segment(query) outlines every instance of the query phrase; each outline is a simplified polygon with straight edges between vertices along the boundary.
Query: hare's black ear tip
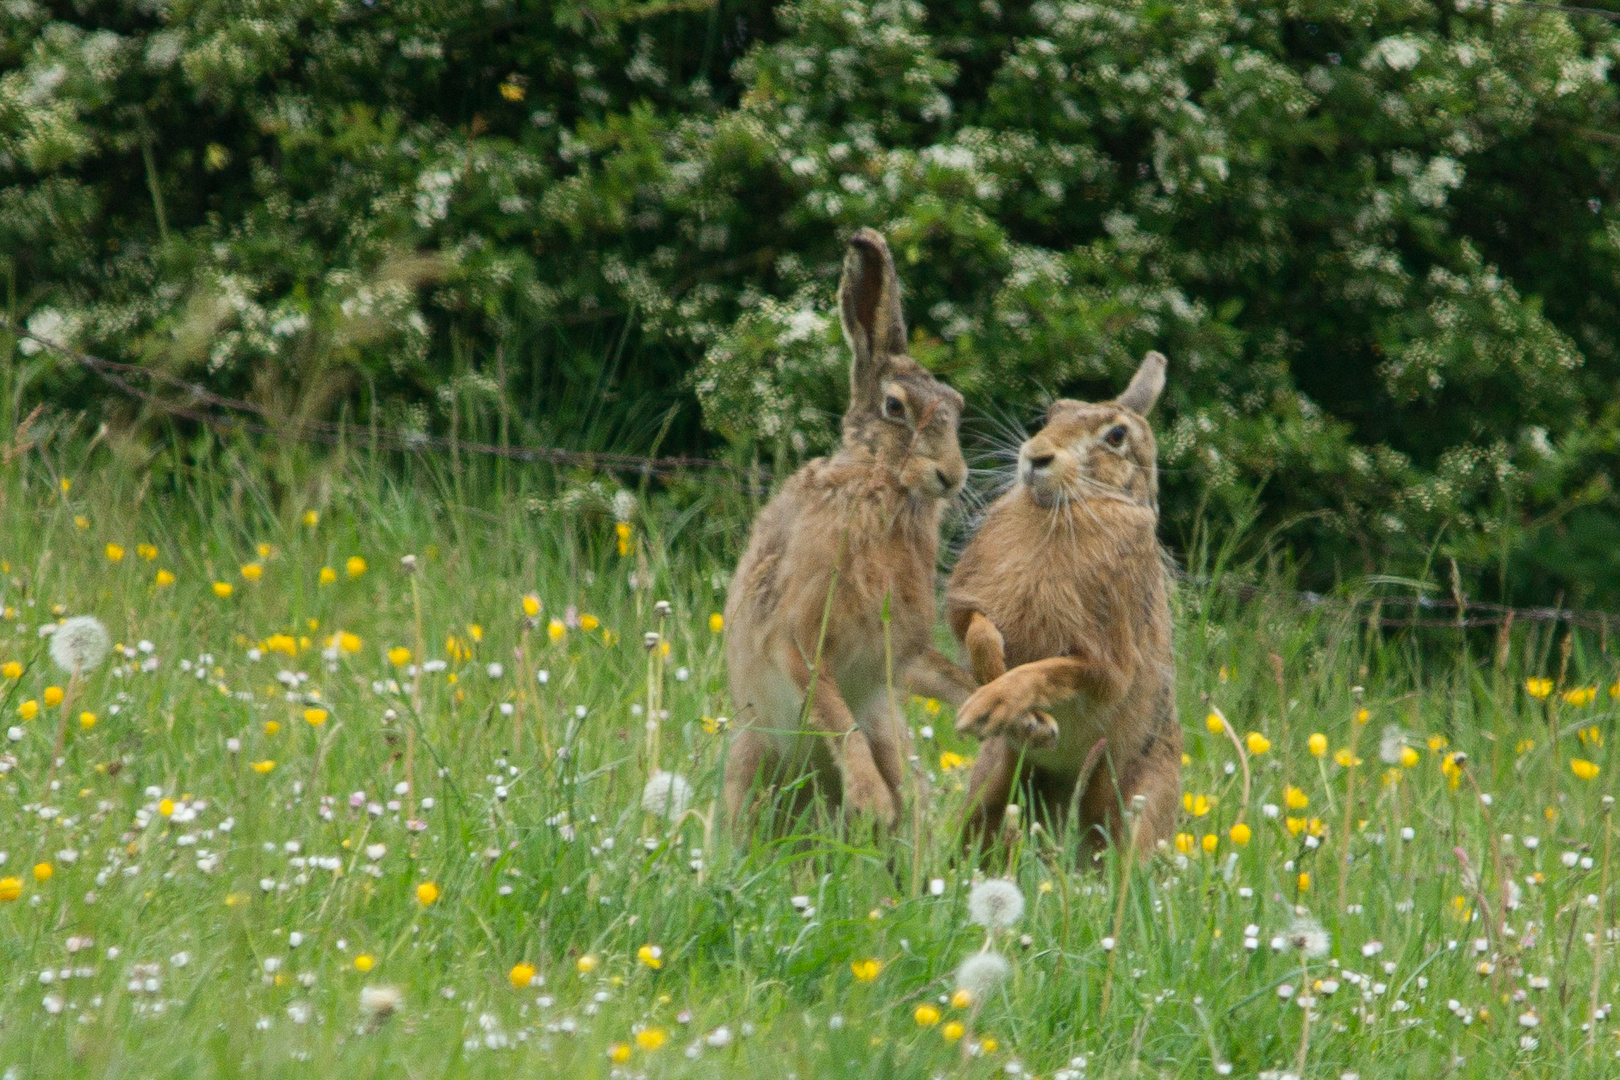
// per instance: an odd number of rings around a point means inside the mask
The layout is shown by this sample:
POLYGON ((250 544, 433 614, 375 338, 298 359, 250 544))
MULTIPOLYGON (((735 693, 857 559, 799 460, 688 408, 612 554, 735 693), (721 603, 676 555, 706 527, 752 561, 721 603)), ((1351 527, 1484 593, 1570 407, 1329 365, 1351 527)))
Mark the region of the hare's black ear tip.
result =
POLYGON ((861 227, 850 237, 849 245, 853 248, 859 248, 870 249, 877 253, 887 252, 888 246, 886 240, 882 233, 869 227, 861 227))

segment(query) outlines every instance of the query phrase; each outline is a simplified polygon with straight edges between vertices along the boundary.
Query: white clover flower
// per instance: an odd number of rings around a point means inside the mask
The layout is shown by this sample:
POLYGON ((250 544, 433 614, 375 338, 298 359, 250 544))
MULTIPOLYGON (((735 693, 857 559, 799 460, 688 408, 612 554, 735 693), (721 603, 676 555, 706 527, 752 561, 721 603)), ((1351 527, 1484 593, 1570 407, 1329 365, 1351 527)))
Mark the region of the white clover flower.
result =
POLYGON ((1318 957, 1326 954, 1331 944, 1330 934, 1316 920, 1307 916, 1299 916, 1291 923, 1286 935, 1288 945, 1308 957, 1318 957))
POLYGON ((974 1002, 983 1002, 1008 976, 1010 969, 1008 961, 998 953, 990 951, 977 952, 964 960, 957 970, 956 979, 958 987, 968 992, 974 1002))
POLYGON ((93 616, 78 616, 65 620, 51 637, 50 656, 60 669, 70 673, 83 673, 95 669, 106 659, 111 647, 110 637, 104 625, 93 616))
POLYGON ((1015 883, 1006 879, 991 879, 974 886, 968 897, 968 909, 971 922, 992 929, 1012 927, 1021 917, 1025 906, 1023 894, 1015 883))
POLYGON ((649 813, 662 815, 672 821, 680 817, 690 805, 695 791, 688 781, 681 775, 660 770, 653 773, 644 786, 641 800, 643 809, 649 813))

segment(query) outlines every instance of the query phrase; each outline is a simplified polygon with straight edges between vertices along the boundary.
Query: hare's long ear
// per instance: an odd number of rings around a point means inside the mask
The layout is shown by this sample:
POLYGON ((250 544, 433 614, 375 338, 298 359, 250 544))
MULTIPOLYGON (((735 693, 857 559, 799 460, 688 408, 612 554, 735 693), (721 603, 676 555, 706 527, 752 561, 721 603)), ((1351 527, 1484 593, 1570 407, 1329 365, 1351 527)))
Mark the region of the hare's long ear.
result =
POLYGON ((900 305, 899 284, 891 252, 883 236, 871 228, 863 228, 852 237, 845 255, 839 298, 842 327, 853 353, 851 372, 851 404, 874 394, 886 356, 906 353, 905 329, 900 305))
POLYGON ((1116 400, 1118 404, 1142 416, 1146 416, 1150 412, 1165 386, 1167 361, 1164 355, 1156 351, 1150 351, 1145 357, 1127 388, 1116 400))

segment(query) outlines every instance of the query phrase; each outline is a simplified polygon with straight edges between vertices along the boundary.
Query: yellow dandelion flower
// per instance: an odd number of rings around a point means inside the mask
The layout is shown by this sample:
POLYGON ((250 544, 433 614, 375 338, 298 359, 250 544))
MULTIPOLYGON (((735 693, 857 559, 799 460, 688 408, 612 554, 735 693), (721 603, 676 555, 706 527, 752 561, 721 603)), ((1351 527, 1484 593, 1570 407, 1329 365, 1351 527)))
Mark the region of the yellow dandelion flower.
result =
POLYGON ((580 618, 580 629, 585 632, 592 632, 600 626, 600 620, 595 616, 591 614, 583 614, 580 618))
POLYGON ((953 1043, 960 1039, 965 1032, 964 1025, 958 1021, 953 1020, 946 1023, 941 1030, 942 1037, 949 1043, 953 1043))
POLYGON ((337 580, 337 575, 335 570, 328 566, 322 566, 318 573, 318 585, 329 585, 337 580))
POLYGON ((246 580, 250 582, 255 582, 261 579, 263 571, 262 565, 256 562, 246 564, 240 567, 241 576, 246 580))
POLYGON ((473 623, 466 626, 467 636, 474 642, 481 642, 483 638, 483 627, 479 624, 473 623))
POLYGON ((576 970, 582 975, 586 975, 596 970, 599 964, 598 958, 592 954, 584 954, 577 959, 576 964, 576 970))
POLYGON ((710 615, 708 621, 708 625, 711 632, 717 634, 721 633, 724 628, 724 618, 721 613, 715 612, 710 615))
POLYGON ((176 579, 174 574, 169 570, 160 568, 157 572, 154 580, 157 587, 162 588, 166 588, 174 584, 176 579))
POLYGON ((1247 824, 1240 822, 1231 827, 1229 831, 1230 838, 1234 844, 1240 847, 1245 846, 1249 843, 1252 837, 1252 830, 1247 824))
POLYGON ((1314 733, 1308 738, 1307 749, 1311 755, 1318 758, 1322 757, 1327 753, 1328 743, 1325 735, 1321 733, 1314 733))
POLYGON ((1201 817, 1207 815, 1211 808, 1211 803, 1208 797, 1204 795, 1194 795, 1190 793, 1184 793, 1183 798, 1184 809, 1194 817, 1201 817))
POLYGON ((519 989, 527 988, 537 975, 537 970, 533 965, 526 962, 520 962, 512 967, 508 974, 509 980, 514 988, 519 989))
POLYGON ((1584 780, 1591 780, 1596 778, 1600 771, 1600 766, 1593 762, 1581 759, 1570 759, 1570 766, 1572 773, 1578 778, 1584 780))
POLYGON ((83 730, 89 730, 95 727, 97 721, 97 717, 95 713, 87 711, 82 711, 79 718, 80 725, 83 730))
POLYGON ((115 543, 109 542, 105 548, 105 553, 106 557, 109 561, 114 563, 121 562, 125 554, 125 549, 121 546, 115 543))
POLYGON ((1355 714, 1354 719, 1359 724, 1366 724, 1370 719, 1370 711, 1362 707, 1355 714))
POLYGON ((1407 746, 1403 746, 1400 752, 1399 763, 1404 767, 1409 769, 1415 767, 1421 759, 1419 754, 1413 747, 1407 746))
POLYGON ((217 597, 221 599, 228 599, 233 595, 234 589, 233 585, 227 582, 217 581, 212 584, 212 590, 217 597))
POLYGON ((154 561, 158 556, 159 552, 156 546, 150 543, 139 543, 136 548, 136 552, 139 558, 146 562, 154 561))
POLYGON ((617 550, 620 557, 627 557, 632 551, 631 538, 632 532, 630 524, 620 521, 616 526, 617 550))
POLYGON ((541 601, 535 593, 524 594, 521 600, 522 610, 527 618, 534 618, 538 616, 542 609, 541 601))
POLYGON ((470 658, 471 654, 470 648, 465 641, 455 635, 451 635, 447 638, 445 647, 446 653, 451 659, 460 662, 470 658))
POLYGON ((159 814, 166 818, 172 816, 175 809, 175 805, 172 799, 164 798, 160 800, 158 807, 159 814))
POLYGON ((371 971, 375 965, 375 957, 368 953, 361 953, 356 956, 353 963, 356 970, 363 973, 371 971))
POLYGON ((90 528, 90 522, 88 518, 83 515, 76 515, 73 520, 76 528, 82 531, 90 528))
POLYGON ((659 946, 651 944, 645 944, 638 949, 636 954, 638 962, 651 969, 656 970, 662 968, 662 951, 659 946))
POLYGON ((262 775, 271 772, 275 768, 276 764, 275 760, 266 759, 258 761, 251 762, 250 767, 256 772, 262 775))
POLYGON ((987 1037, 981 1040, 980 1046, 983 1052, 988 1054, 993 1053, 999 1048, 999 1044, 996 1039, 987 1037))
POLYGON ((13 902, 20 898, 22 891, 22 883, 19 878, 12 876, 0 878, 0 902, 13 902))
POLYGON ((27 721, 31 720, 37 715, 39 708, 38 702, 32 699, 30 699, 21 703, 18 707, 18 714, 22 720, 27 721))
POLYGON ((1441 761, 1441 772, 1453 789, 1459 787, 1463 763, 1466 759, 1466 755, 1459 753, 1453 753, 1445 756, 1441 761))
POLYGON ((439 889, 435 883, 428 881, 418 885, 415 891, 416 898, 419 904, 425 906, 433 904, 439 897, 440 893, 439 889))
POLYGON ((1305 829, 1307 822, 1306 818, 1300 817, 1289 816, 1285 818, 1285 825, 1290 835, 1298 836, 1305 829))
POLYGON ((1298 876, 1297 882, 1299 892, 1305 892, 1309 891, 1312 881, 1311 876, 1309 872, 1301 872, 1298 876))
POLYGON ((303 711, 303 718, 307 724, 313 727, 318 727, 324 724, 327 720, 329 715, 326 709, 316 707, 308 708, 303 711))
POLYGON ((32 874, 36 881, 42 883, 48 881, 54 874, 54 867, 48 862, 43 861, 34 865, 32 869, 32 874))
POLYGON ((264 726, 264 731, 267 736, 273 736, 279 733, 281 729, 280 723, 275 720, 268 720, 264 726))
POLYGON ((1442 734, 1436 734, 1430 736, 1427 740, 1427 744, 1432 751, 1438 752, 1446 748, 1449 744, 1448 738, 1442 734))
POLYGON ((962 768, 969 764, 970 760, 963 755, 950 751, 945 751, 940 754, 939 765, 942 771, 951 771, 962 768))
POLYGON ((937 699, 931 698, 926 698, 923 702, 924 713, 931 717, 937 716, 941 710, 941 704, 937 699))
POLYGON ((941 1016, 940 1010, 934 1005, 925 1003, 917 1007, 913 1014, 915 1022, 920 1026, 931 1027, 939 1023, 941 1016))
POLYGON ((971 991, 964 987, 959 987, 951 994, 950 1001, 953 1008, 960 1009, 967 1009, 972 1006, 974 999, 971 991))
POLYGON ((877 978, 882 969, 882 962, 875 959, 852 961, 850 965, 852 973, 856 980, 860 982, 870 982, 877 978))
POLYGON ((1334 759, 1337 764, 1345 768, 1351 768, 1363 764, 1363 759, 1355 755, 1347 746, 1335 752, 1334 759))
POLYGON ((1289 809, 1297 810, 1306 808, 1309 804, 1309 798, 1303 790, 1293 785, 1286 785, 1284 795, 1285 806, 1289 809))
POLYGON ((499 87, 499 91, 503 99, 509 102, 521 102, 525 96, 525 89, 522 85, 511 82, 502 82, 499 87))
POLYGON ((1553 681, 1548 678, 1527 678, 1524 683, 1524 688, 1527 694, 1538 700, 1547 698, 1553 689, 1553 681))
POLYGON ((1206 717, 1205 723, 1208 731, 1212 734, 1220 735, 1224 730, 1224 723, 1219 715, 1211 711, 1206 717))
POLYGON ((1219 840, 1218 836, 1213 833, 1203 835, 1201 841, 1201 845, 1205 853, 1212 854, 1216 851, 1219 840))
POLYGON ((1248 752, 1252 755, 1260 755, 1268 752, 1271 747, 1271 741, 1260 733, 1252 731, 1246 736, 1246 745, 1248 752))
POLYGON ((71 490, 72 482, 71 478, 63 477, 59 483, 60 489, 63 494, 67 494, 71 490))
POLYGON ((614 1042, 608 1047, 607 1054, 609 1060, 615 1064, 622 1064, 628 1061, 631 1055, 631 1048, 628 1042, 614 1042))
POLYGON ((47 686, 43 694, 43 698, 44 704, 48 707, 54 707, 60 704, 64 698, 64 692, 62 688, 55 686, 47 686))
POLYGON ((412 656, 410 649, 401 646, 395 646, 387 651, 387 658, 391 664, 397 667, 402 667, 410 663, 412 656))
POLYGON ((1591 704, 1597 696, 1597 687, 1593 686, 1571 688, 1563 692, 1560 699, 1566 704, 1577 707, 1581 707, 1591 704))
POLYGON ((348 558, 345 565, 347 575, 351 578, 357 578, 363 575, 367 569, 367 562, 363 557, 356 555, 348 558))
POLYGON ((1194 845, 1194 838, 1191 834, 1183 832, 1177 834, 1174 838, 1174 844, 1177 851, 1183 854, 1190 853, 1194 845))
POLYGON ((1618 680, 1608 688, 1609 696, 1613 699, 1620 699, 1620 680, 1618 680))
POLYGON ((335 643, 341 652, 348 654, 353 654, 359 652, 363 645, 362 639, 359 635, 346 631, 342 631, 335 635, 335 643))
POLYGON ((277 633, 269 636, 262 644, 262 648, 268 652, 278 652, 290 657, 296 656, 297 650, 297 640, 289 634, 277 633))
POLYGON ((644 1052, 656 1051, 667 1042, 667 1033, 662 1027, 646 1027, 634 1035, 636 1044, 644 1052))
POLYGON ((549 637, 552 642, 559 642, 566 636, 567 628, 565 624, 559 619, 554 618, 549 621, 548 628, 548 633, 549 637))
POLYGON ((320 516, 318 511, 314 509, 308 509, 302 516, 302 523, 307 527, 315 527, 319 522, 320 516))
POLYGON ((8 661, 0 666, 0 674, 9 679, 19 679, 23 673, 23 669, 21 664, 15 661, 8 661))

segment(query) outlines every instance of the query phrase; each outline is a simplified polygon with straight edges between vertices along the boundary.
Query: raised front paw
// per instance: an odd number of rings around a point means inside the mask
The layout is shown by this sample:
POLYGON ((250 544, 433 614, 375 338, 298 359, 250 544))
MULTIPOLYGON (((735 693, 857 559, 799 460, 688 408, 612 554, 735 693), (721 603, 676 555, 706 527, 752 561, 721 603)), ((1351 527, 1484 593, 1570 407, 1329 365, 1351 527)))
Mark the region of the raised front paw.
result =
POLYGON ((978 689, 960 708, 956 722, 956 731, 983 739, 1020 732, 1024 726, 1018 721, 1029 714, 1034 704, 1033 697, 1024 681, 1015 677, 1003 676, 992 681, 978 689))

